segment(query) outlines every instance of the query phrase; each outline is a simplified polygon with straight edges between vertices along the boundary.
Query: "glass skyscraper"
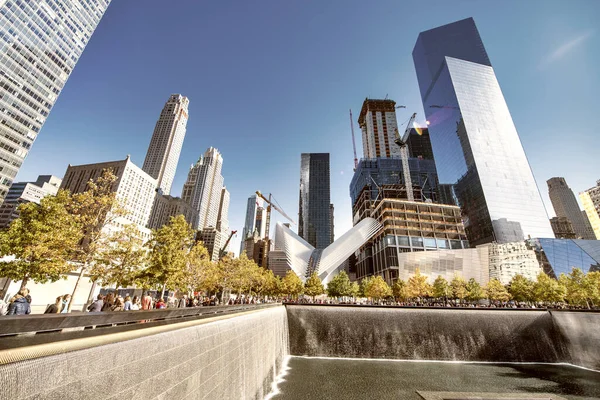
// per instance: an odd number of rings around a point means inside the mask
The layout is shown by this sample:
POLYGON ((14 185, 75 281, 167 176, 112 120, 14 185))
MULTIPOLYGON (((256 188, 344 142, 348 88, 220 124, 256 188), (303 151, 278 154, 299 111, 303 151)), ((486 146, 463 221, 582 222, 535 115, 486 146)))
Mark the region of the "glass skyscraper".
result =
POLYGON ((298 235, 317 249, 324 249, 332 243, 332 225, 330 209, 330 166, 329 153, 301 153, 301 165, 299 211, 298 235))
POLYGON ((0 0, 0 204, 6 195, 11 184, 41 129, 50 111, 109 4, 111 0, 54 1, 50 0, 0 0))
POLYGON ((444 198, 452 199, 461 207, 467 236, 472 246, 494 241, 501 243, 520 241, 527 237, 553 238, 554 235, 532 172, 493 69, 473 19, 469 18, 420 33, 413 51, 413 58, 426 117, 429 122, 429 132, 436 163, 439 182, 448 194, 444 198))

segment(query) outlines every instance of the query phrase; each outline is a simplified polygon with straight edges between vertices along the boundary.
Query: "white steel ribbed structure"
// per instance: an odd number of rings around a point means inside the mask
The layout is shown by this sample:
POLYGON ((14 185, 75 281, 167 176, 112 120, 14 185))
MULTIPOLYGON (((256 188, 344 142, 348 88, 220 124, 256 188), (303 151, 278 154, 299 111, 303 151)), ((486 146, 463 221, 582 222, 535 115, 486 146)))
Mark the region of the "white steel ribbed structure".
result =
POLYGON ((328 283, 337 272, 339 268, 348 257, 357 250, 380 230, 382 226, 378 221, 372 218, 365 218, 325 249, 321 250, 316 249, 291 230, 279 222, 276 227, 275 246, 285 252, 290 268, 304 281, 315 270, 324 284, 328 283))

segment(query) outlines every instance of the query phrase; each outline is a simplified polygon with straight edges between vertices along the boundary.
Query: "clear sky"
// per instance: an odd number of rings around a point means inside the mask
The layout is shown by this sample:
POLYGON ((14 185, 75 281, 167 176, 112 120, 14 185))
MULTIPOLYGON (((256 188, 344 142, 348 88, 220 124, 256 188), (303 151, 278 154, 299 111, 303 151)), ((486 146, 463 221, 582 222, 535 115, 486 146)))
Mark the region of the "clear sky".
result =
MULTIPOLYGON (((128 153, 141 168, 154 126, 165 101, 174 92, 190 97, 189 122, 172 194, 179 196, 189 167, 210 145, 219 149, 224 156, 223 175, 231 195, 230 226, 240 231, 230 249, 238 251, 247 197, 257 190, 273 194, 285 211, 297 220, 300 156, 302 152, 331 152, 331 197, 335 207, 336 238, 351 227, 351 207, 348 188, 352 175, 353 160, 348 111, 351 107, 357 116, 364 98, 390 98, 408 107, 397 114, 400 123, 416 111, 421 124, 424 118, 411 53, 419 32, 470 16, 474 17, 501 86, 550 215, 554 214, 547 195, 546 179, 562 175, 576 193, 594 185, 600 177, 600 118, 600 72, 600 1, 551 0, 501 1, 296 0, 218 1, 114 0, 66 85, 16 180, 32 180, 40 174, 64 175, 67 165, 123 159, 128 153)), ((357 151, 362 154, 362 144, 357 134, 357 151)), ((274 211, 273 221, 283 219, 274 211)))

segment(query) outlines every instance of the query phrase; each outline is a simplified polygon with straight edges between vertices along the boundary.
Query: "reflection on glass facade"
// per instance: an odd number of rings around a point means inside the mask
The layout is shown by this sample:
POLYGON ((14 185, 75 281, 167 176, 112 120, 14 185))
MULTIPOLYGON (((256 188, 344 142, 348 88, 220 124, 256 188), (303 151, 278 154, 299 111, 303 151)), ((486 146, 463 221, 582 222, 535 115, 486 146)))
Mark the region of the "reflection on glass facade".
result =
POLYGON ((1 203, 34 141, 39 133, 50 111, 109 4, 110 0, 53 1, 49 0, 0 0, 0 187, 0 203, 1 203))
POLYGON ((429 125, 429 132, 436 163, 443 202, 451 204, 455 201, 461 208, 468 240, 473 246, 494 241, 504 243, 522 240, 527 236, 536 237, 554 237, 547 215, 517 132, 473 19, 470 18, 421 33, 413 51, 413 56, 424 108, 429 125))
POLYGON ((298 234, 311 245, 318 249, 323 249, 331 244, 332 234, 332 222, 330 216, 330 172, 329 153, 302 153, 301 158, 300 195, 299 200, 299 217, 298 234))
POLYGON ((584 272, 595 271, 600 271, 600 241, 594 240, 552 239, 546 238, 528 240, 529 246, 535 251, 539 261, 546 274, 553 277, 558 278, 562 273, 567 274, 575 267, 580 269, 584 272))

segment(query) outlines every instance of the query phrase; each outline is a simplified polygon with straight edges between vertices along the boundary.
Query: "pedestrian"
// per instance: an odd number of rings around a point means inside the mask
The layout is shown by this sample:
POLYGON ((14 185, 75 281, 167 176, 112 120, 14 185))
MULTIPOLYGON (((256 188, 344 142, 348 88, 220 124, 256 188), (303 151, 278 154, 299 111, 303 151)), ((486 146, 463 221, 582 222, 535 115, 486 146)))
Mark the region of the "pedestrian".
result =
POLYGON ((152 309, 152 298, 148 292, 147 291, 145 297, 144 295, 141 301, 141 309, 144 310, 148 310, 152 309))
POLYGON ((44 312, 44 314, 52 314, 59 313, 62 308, 63 298, 63 296, 58 296, 56 299, 54 304, 52 304, 48 305, 48 306, 44 312))
POLYGON ((114 295, 112 292, 107 294, 104 300, 104 303, 101 309, 101 311, 105 312, 106 311, 111 311, 112 305, 113 307, 115 300, 114 295))
POLYGON ((179 300, 178 308, 185 308, 187 305, 187 295, 183 295, 179 300))
POLYGON ((127 295, 124 300, 124 311, 130 311, 133 309, 131 308, 133 303, 132 304, 131 297, 128 295, 127 295))
POLYGON ((115 301, 114 305, 111 307, 111 311, 123 311, 124 309, 124 302, 122 297, 120 296, 118 296, 115 301))
POLYGON ((134 311, 140 310, 141 306, 140 305, 140 300, 138 296, 134 296, 131 306, 131 310, 134 311))
POLYGON ((8 315, 23 315, 30 314, 31 310, 30 303, 28 302, 26 297, 30 292, 26 289, 21 289, 18 294, 15 295, 11 300, 11 302, 8 308, 8 315))
POLYGON ((5 292, 1 290, 0 291, 0 316, 6 315, 6 314, 8 310, 8 302, 7 304, 4 298, 5 296, 5 292))
POLYGON ((178 304, 178 300, 176 297, 174 292, 170 294, 167 299, 167 307, 170 308, 176 308, 178 304))
POLYGON ((97 300, 95 301, 87 307, 88 312, 101 312, 104 304, 104 296, 98 293, 97 300))
POLYGON ((62 307, 60 312, 63 313, 68 313, 68 305, 70 301, 71 297, 71 295, 70 294, 66 294, 62 296, 62 307))
POLYGON ((166 308, 166 305, 163 299, 162 298, 158 298, 160 299, 157 299, 155 306, 156 309, 162 309, 166 308))

